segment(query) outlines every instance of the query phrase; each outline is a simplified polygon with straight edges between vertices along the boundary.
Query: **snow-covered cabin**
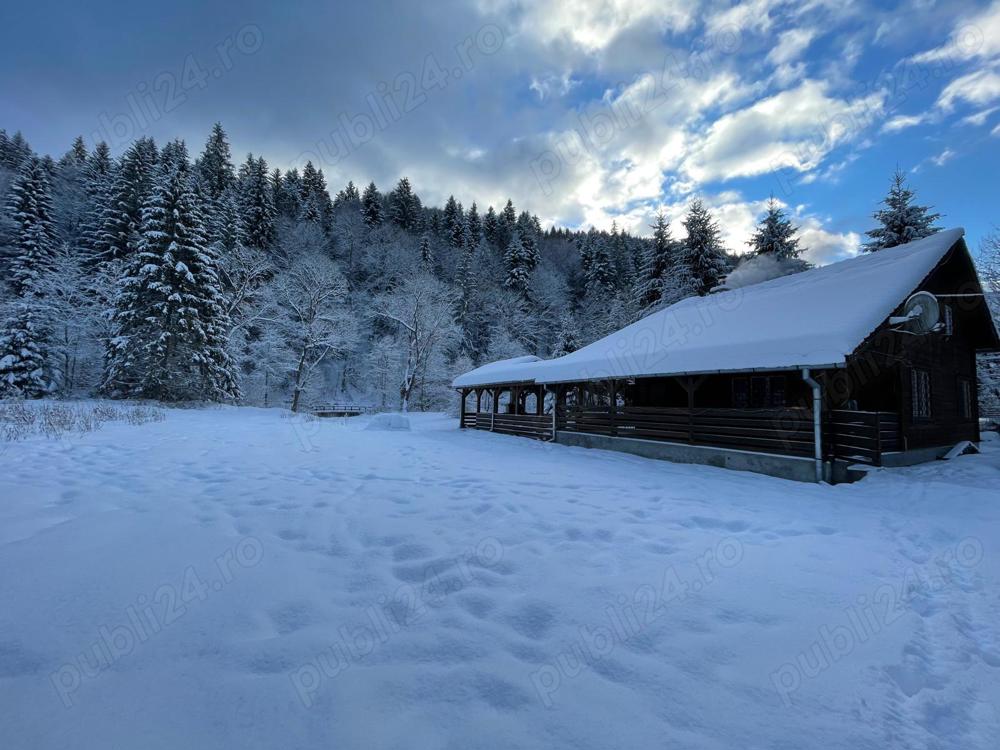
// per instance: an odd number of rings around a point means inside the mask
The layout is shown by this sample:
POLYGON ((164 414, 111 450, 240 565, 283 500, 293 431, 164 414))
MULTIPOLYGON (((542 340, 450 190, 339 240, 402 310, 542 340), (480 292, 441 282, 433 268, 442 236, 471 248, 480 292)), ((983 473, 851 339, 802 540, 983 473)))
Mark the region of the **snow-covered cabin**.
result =
POLYGON ((452 384, 462 395, 461 426, 559 441, 572 445, 623 450, 652 457, 730 467, 804 480, 849 478, 851 464, 900 465, 940 457, 961 441, 979 441, 975 353, 1000 350, 1000 342, 961 229, 950 229, 915 242, 738 289, 686 299, 565 356, 549 360, 528 356, 490 363, 456 378, 452 384), (907 300, 919 290, 933 294, 939 306, 939 323, 930 331, 921 330, 918 320, 902 320, 907 300))

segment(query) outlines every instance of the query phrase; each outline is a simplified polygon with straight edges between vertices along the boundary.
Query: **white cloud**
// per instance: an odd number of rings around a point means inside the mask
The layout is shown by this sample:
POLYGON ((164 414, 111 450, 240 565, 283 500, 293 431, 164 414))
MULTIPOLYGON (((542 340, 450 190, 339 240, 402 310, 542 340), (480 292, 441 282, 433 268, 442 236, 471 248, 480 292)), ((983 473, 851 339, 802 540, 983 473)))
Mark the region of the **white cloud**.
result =
POLYGON ((937 155, 930 158, 930 160, 934 165, 939 167, 943 166, 948 162, 952 160, 956 154, 954 150, 946 147, 942 152, 937 155))
POLYGON ((867 128, 881 113, 885 94, 879 93, 851 101, 839 99, 828 95, 824 82, 807 80, 797 87, 756 102, 747 108, 724 116, 715 121, 684 165, 685 171, 694 179, 700 181, 759 175, 787 167, 803 172, 816 168, 833 148, 854 138, 867 128))
POLYGON ((1000 0, 994 0, 991 5, 975 15, 970 16, 956 24, 948 40, 944 45, 928 50, 913 57, 916 63, 928 63, 944 61, 969 60, 980 58, 989 58, 1000 54, 1000 0))
POLYGON ((506 13, 518 19, 518 28, 522 33, 535 37, 545 44, 558 43, 569 43, 589 53, 597 53, 609 46, 617 36, 634 27, 652 24, 661 30, 683 31, 691 26, 696 8, 695 4, 681 0, 603 0, 597 3, 590 0, 563 0, 557 4, 538 0, 480 0, 479 5, 487 13, 506 13))
POLYGON ((984 125, 989 116, 1000 108, 996 107, 990 107, 992 108, 985 109, 963 118, 960 123, 976 127, 984 125))
POLYGON ((778 42, 767 55, 767 60, 776 66, 786 65, 797 60, 808 47, 816 35, 815 30, 803 28, 788 30, 779 35, 778 42))
POLYGON ((882 133, 892 133, 897 132, 926 123, 930 120, 930 115, 926 113, 915 115, 898 115, 885 122, 881 129, 882 133))
POLYGON ((935 105, 945 111, 951 111, 958 100, 981 106, 1000 98, 1000 73, 992 69, 981 69, 952 80, 942 91, 935 105))

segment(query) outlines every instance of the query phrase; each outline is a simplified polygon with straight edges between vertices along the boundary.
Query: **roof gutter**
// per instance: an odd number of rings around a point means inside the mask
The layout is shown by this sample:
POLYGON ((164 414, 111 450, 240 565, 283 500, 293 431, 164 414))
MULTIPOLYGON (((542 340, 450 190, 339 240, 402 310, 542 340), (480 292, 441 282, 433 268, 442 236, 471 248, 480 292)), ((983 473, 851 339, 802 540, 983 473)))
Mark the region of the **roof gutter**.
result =
POLYGON ((815 475, 817 483, 823 482, 822 437, 821 423, 822 389, 820 383, 810 376, 810 368, 801 368, 802 379, 811 387, 813 400, 814 451, 815 459, 815 475))

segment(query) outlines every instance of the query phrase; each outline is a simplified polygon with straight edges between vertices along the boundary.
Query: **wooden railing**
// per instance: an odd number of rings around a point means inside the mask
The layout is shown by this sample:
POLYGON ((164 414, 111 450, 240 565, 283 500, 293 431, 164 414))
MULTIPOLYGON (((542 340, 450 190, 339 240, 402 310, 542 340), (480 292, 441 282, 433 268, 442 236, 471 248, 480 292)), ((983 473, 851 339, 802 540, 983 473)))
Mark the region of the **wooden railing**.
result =
POLYGON ((875 465, 881 465, 883 453, 902 450, 902 445, 898 414, 890 412, 878 412, 846 410, 833 410, 828 413, 824 438, 828 456, 875 465))
POLYGON ((553 420, 551 415, 532 415, 494 414, 482 413, 463 413, 461 422, 463 427, 472 428, 500 433, 551 441, 553 437, 553 420))
MULTIPOLYGON (((811 408, 751 409, 721 408, 610 407, 560 407, 556 412, 555 429, 562 431, 672 442, 809 457, 815 456, 813 417, 811 408)), ((898 417, 895 413, 834 410, 824 413, 823 440, 825 456, 880 466, 883 453, 902 450, 898 417)), ((478 413, 463 413, 460 421, 464 427, 547 440, 553 439, 553 415, 523 415, 478 413)))
POLYGON ((767 409, 703 408, 623 407, 571 407, 558 413, 557 430, 688 443, 757 451, 809 456, 814 454, 812 411, 804 408, 767 409))

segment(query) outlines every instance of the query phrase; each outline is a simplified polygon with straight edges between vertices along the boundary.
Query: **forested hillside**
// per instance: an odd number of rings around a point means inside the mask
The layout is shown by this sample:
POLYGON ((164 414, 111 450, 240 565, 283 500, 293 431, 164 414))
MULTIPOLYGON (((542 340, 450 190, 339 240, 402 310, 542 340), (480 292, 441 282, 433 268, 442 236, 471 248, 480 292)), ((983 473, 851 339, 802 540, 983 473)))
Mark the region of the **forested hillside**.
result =
MULTIPOLYGON (((176 401, 208 400, 297 407, 318 401, 359 399, 383 408, 442 408, 450 399, 450 377, 483 362, 530 353, 545 357, 567 353, 665 305, 718 287, 737 264, 708 208, 696 200, 676 231, 660 215, 647 238, 621 232, 544 228, 526 206, 481 206, 452 196, 443 207, 426 206, 405 176, 394 186, 327 186, 322 170, 310 164, 283 173, 252 153, 235 167, 224 129, 216 124, 200 154, 192 155, 183 141, 137 140, 116 159, 104 143, 91 150, 79 138, 60 159, 35 154, 22 135, 0 131, 0 244, 3 253, 2 318, 0 325, 0 396, 91 395, 176 401)), ((795 229, 773 200, 742 256, 765 261, 729 278, 732 285, 804 268, 795 229)), ((889 206, 884 227, 900 217, 889 206)), ((913 231, 930 232, 932 216, 913 231)), ((873 235, 872 249, 891 242, 873 235)), ((892 230, 896 243, 911 230, 892 230)))

